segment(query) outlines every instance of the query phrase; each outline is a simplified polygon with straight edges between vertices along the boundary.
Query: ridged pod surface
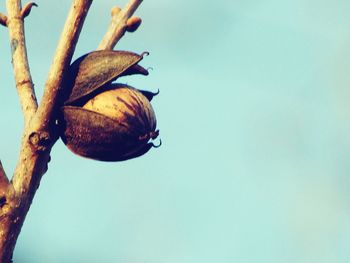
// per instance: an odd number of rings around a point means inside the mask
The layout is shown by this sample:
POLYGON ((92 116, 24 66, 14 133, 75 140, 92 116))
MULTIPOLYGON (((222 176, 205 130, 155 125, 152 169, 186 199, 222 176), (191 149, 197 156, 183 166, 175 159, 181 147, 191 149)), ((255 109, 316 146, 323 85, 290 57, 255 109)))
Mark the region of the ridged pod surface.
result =
POLYGON ((156 118, 152 106, 148 100, 142 93, 135 89, 126 86, 109 90, 97 95, 86 103, 83 107, 67 106, 63 107, 63 114, 65 122, 64 131, 61 136, 64 142, 70 150, 79 155, 97 160, 108 161, 120 161, 137 157, 147 152, 154 145, 148 141, 154 139, 158 136, 158 131, 156 131, 156 118))
POLYGON ((82 108, 96 112, 113 119, 130 130, 137 129, 139 137, 155 130, 156 126, 156 120, 154 111, 148 99, 139 91, 129 86, 118 85, 119 87, 106 91, 97 95, 88 101, 82 108))

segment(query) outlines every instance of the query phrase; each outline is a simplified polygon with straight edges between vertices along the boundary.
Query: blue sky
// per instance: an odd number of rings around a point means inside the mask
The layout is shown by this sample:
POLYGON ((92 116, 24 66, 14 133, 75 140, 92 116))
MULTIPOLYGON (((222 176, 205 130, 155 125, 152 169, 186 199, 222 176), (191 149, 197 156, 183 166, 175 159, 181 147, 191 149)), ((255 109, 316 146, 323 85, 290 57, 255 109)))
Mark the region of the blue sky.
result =
MULTIPOLYGON (((349 177, 350 135, 350 73, 350 18, 350 3, 344 0, 306 1, 301 0, 179 1, 144 1, 136 13, 144 19, 141 28, 135 33, 126 35, 116 48, 138 52, 149 51, 150 55, 141 62, 142 66, 154 68, 149 76, 126 77, 120 80, 138 88, 161 92, 152 103, 156 112, 163 145, 140 158, 120 163, 106 163, 87 160, 74 155, 59 141, 52 150, 52 160, 39 188, 17 244, 15 262, 54 262, 202 263, 216 262, 265 263, 345 263, 349 261, 350 227, 350 182, 349 177)), ((60 32, 71 1, 39 1, 26 21, 28 51, 34 83, 40 97, 60 32)), ((0 143, 0 157, 9 174, 13 169, 17 159, 22 120, 12 76, 7 33, 3 27, 0 34, 2 84, 0 90, 3 126, 0 143)), ((102 0, 93 2, 75 54, 75 58, 96 48, 108 25, 110 9, 113 5, 123 5, 127 2, 102 0)), ((5 10, 5 3, 0 3, 1 12, 5 10)))

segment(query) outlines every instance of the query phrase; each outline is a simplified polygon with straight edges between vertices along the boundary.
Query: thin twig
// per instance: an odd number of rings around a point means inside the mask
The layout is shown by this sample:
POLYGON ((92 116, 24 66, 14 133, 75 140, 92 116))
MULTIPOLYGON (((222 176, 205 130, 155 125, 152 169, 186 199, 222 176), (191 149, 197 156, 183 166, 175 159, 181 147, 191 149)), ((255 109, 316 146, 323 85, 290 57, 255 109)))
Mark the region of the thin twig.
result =
POLYGON ((119 12, 112 13, 112 17, 111 22, 107 31, 99 45, 97 49, 102 50, 106 49, 108 50, 112 50, 116 44, 122 37, 127 29, 127 20, 131 17, 142 2, 142 0, 129 0, 129 1, 125 7, 119 12))
POLYGON ((36 97, 34 91, 34 87, 30 73, 25 42, 24 25, 23 20, 21 17, 21 0, 7 0, 7 13, 8 11, 7 25, 9 32, 11 46, 12 56, 12 60, 16 85, 17 90, 19 97, 26 125, 27 125, 32 117, 36 111, 37 107, 37 102, 36 97))
POLYGON ((21 18, 23 19, 29 15, 33 6, 38 7, 38 5, 37 4, 33 2, 30 2, 28 3, 22 8, 21 13, 21 18))
POLYGON ((7 25, 7 20, 8 20, 7 16, 1 13, 0 14, 0 25, 1 25, 6 27, 7 25))

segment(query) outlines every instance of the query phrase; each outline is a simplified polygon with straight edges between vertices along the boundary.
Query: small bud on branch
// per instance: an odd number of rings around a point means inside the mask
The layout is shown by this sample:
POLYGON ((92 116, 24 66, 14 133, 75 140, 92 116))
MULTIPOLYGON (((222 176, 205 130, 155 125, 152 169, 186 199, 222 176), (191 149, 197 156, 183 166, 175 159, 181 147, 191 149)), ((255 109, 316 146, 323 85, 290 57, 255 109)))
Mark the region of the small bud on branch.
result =
POLYGON ((21 18, 23 19, 29 15, 33 6, 37 7, 39 6, 35 3, 33 2, 29 2, 31 3, 28 3, 22 8, 21 13, 21 18))
POLYGON ((139 17, 134 17, 136 16, 129 18, 127 21, 126 26, 127 24, 127 29, 125 29, 129 32, 134 32, 138 29, 142 22, 141 18, 139 17))
POLYGON ((7 16, 1 13, 0 14, 0 23, 1 25, 6 27, 7 25, 7 20, 8 20, 7 16))

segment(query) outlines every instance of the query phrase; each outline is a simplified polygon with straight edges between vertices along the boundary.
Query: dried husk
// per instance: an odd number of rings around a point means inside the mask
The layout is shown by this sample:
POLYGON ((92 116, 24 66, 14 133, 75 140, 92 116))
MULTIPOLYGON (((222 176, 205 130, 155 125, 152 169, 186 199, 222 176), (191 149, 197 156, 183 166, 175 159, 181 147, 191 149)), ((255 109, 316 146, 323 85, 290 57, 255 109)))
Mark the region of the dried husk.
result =
POLYGON ((126 51, 100 50, 102 51, 95 51, 83 56, 78 59, 71 65, 64 84, 68 96, 65 100, 65 105, 76 105, 87 100, 99 92, 99 89, 103 88, 105 84, 110 83, 119 77, 127 75, 138 74, 148 75, 148 71, 136 63, 138 63, 143 57, 143 54, 139 55, 138 54, 126 51))

